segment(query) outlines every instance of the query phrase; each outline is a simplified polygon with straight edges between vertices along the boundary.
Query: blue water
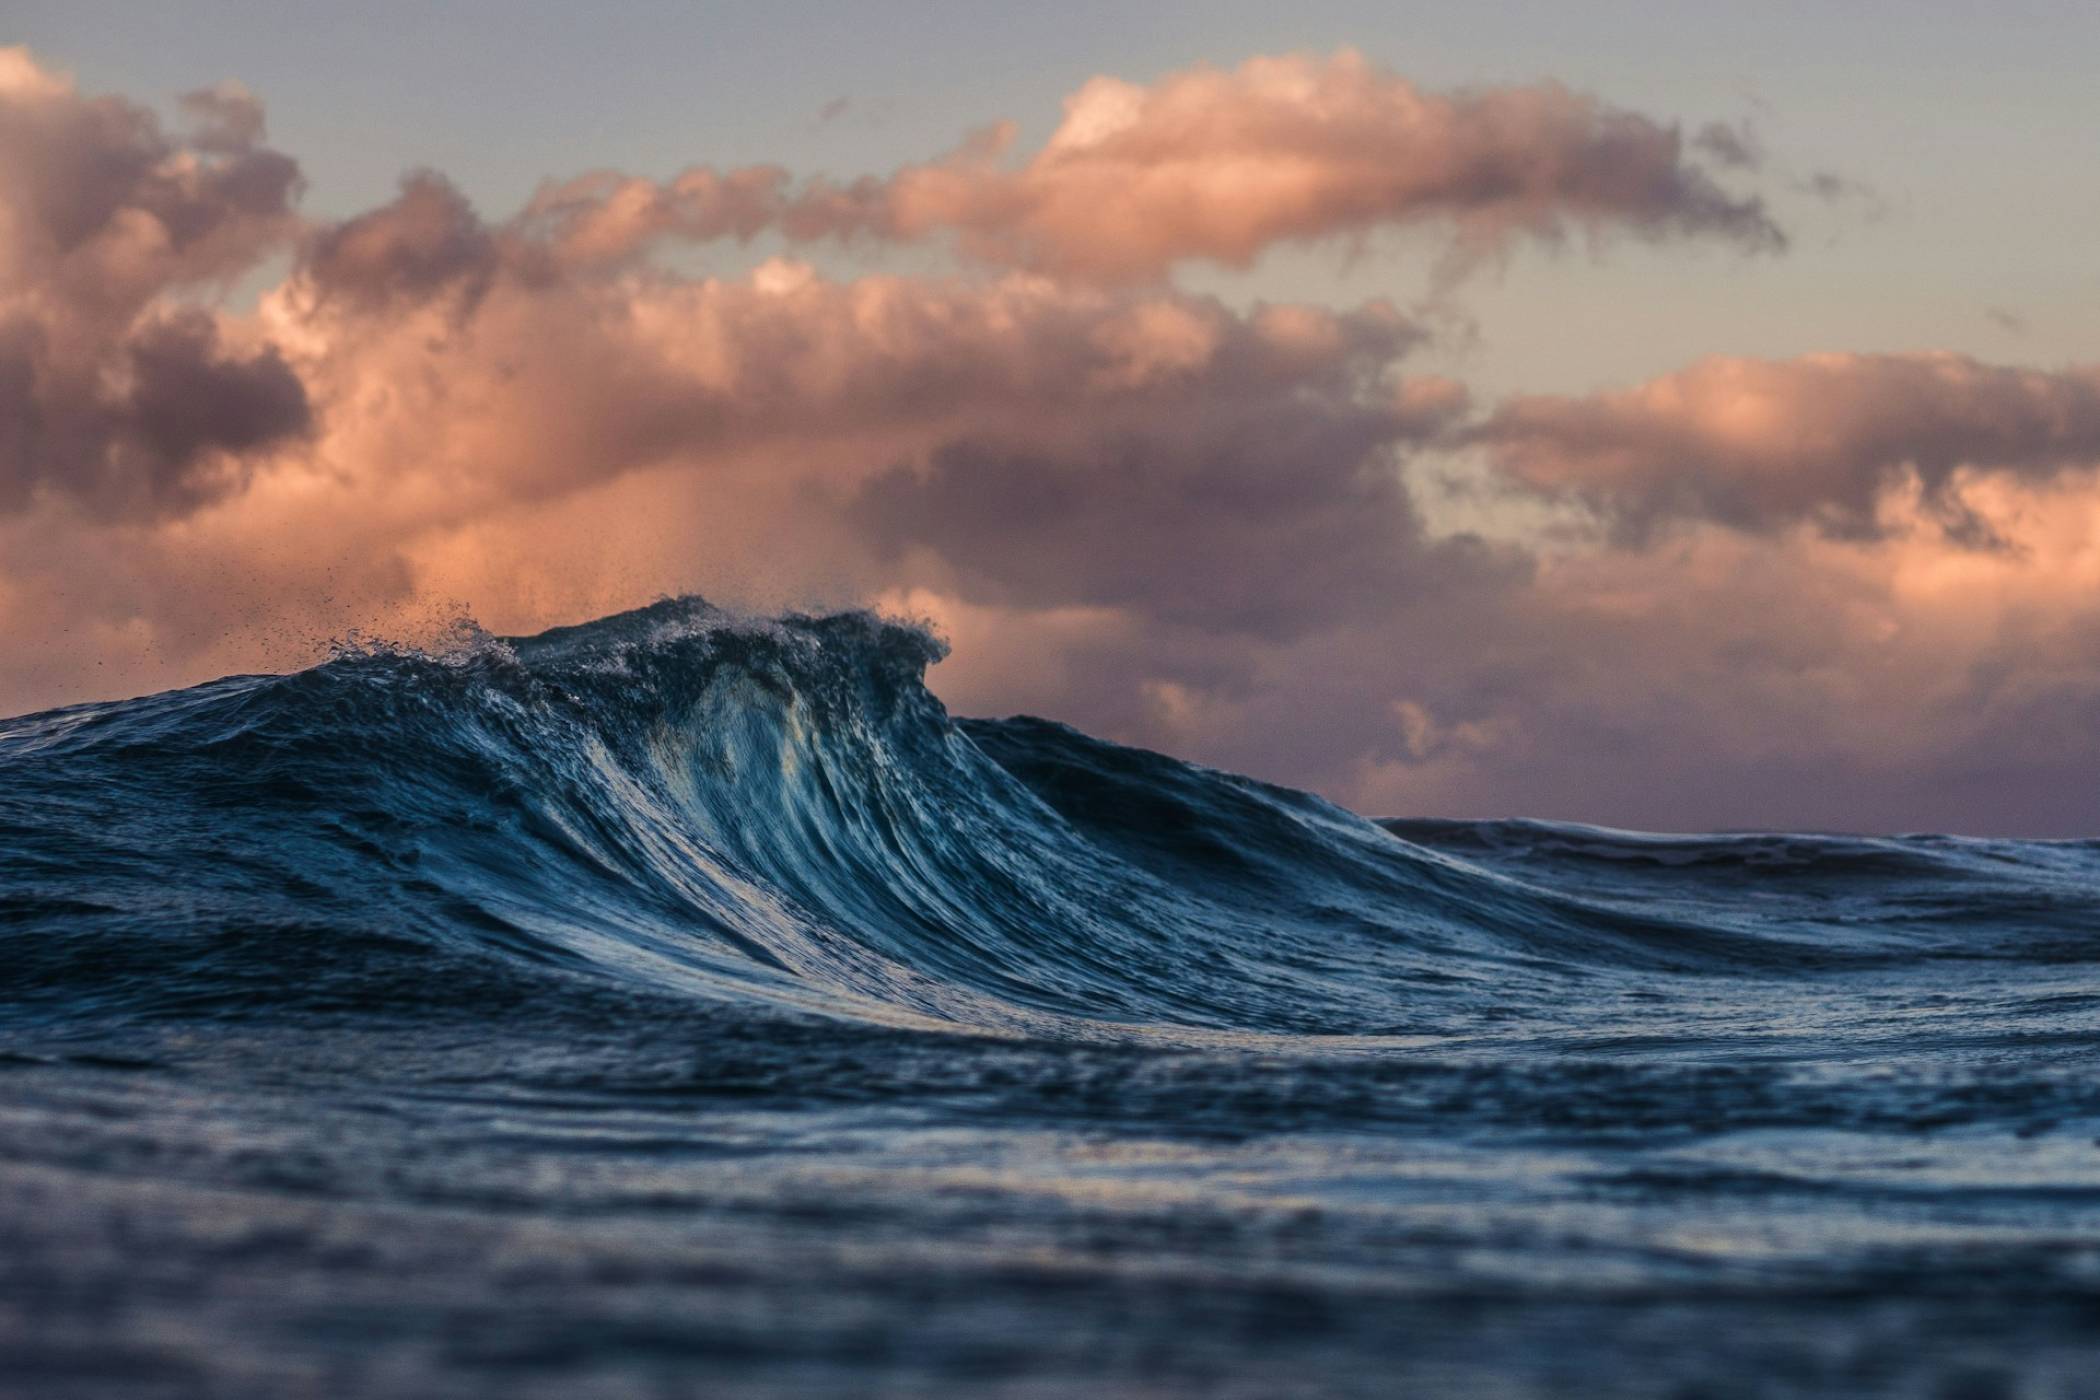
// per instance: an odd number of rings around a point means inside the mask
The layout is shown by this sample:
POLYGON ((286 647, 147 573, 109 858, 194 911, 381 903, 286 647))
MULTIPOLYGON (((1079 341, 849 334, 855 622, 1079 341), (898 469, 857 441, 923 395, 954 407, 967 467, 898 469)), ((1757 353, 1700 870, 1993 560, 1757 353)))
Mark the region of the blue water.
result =
POLYGON ((471 638, 444 655, 362 648, 312 669, 0 722, 0 1392, 12 1396, 1407 1396, 2100 1396, 2100 843, 1776 834, 1656 837, 1541 822, 1369 821, 1315 798, 1029 720, 952 720, 922 684, 938 643, 865 614, 752 621, 686 599, 528 639, 471 638))

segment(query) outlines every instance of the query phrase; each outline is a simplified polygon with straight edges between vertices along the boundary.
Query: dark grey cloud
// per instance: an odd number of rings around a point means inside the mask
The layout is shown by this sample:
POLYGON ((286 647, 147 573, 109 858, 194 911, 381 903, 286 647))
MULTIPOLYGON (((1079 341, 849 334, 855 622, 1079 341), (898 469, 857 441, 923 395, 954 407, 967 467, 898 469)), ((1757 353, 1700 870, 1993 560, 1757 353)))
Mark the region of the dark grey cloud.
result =
POLYGON ((1212 399, 1202 406, 1208 421, 1078 443, 1057 454, 965 441, 943 445, 925 463, 899 467, 868 484, 847 517, 870 543, 896 557, 916 548, 939 557, 965 600, 1006 605, 1111 607, 1211 633, 1282 639, 1390 611, 1401 601, 1434 597, 1505 573, 1518 562, 1469 539, 1429 541, 1400 472, 1398 455, 1425 425, 1345 398, 1320 403, 1279 394, 1254 400, 1212 399))
POLYGON ((120 519, 141 519, 182 513, 239 487, 251 456, 304 436, 313 426, 304 384, 273 347, 242 354, 222 346, 215 321, 194 309, 145 320, 94 364, 95 374, 83 377, 51 351, 49 333, 32 319, 20 318, 0 328, 0 509, 20 510, 41 498, 58 498, 91 515, 120 519))

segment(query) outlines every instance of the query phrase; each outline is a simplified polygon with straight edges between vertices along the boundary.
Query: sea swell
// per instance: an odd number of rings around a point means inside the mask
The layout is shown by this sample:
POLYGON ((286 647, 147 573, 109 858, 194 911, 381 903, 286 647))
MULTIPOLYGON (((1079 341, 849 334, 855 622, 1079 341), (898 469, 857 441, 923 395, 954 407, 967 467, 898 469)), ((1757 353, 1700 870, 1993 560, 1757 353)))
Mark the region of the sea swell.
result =
POLYGON ((922 629, 861 613, 751 620, 684 599, 531 638, 478 638, 442 655, 368 645, 295 675, 233 678, 181 692, 24 718, 0 731, 1 938, 23 999, 57 1013, 252 1014, 414 1007, 474 1014, 477 999, 555 996, 576 979, 612 980, 657 993, 1006 1032, 1096 1036, 1140 1029, 1379 1037, 1455 1034, 1626 976, 1780 975, 1847 964, 1994 957, 2076 962, 2095 955, 2092 846, 1792 836, 1657 838, 1538 823, 1370 822, 1308 795, 1106 743, 1044 720, 952 721, 923 683, 943 646, 922 629))
POLYGON ((525 639, 468 634, 442 653, 357 644, 315 668, 0 722, 0 1345, 41 1395, 1222 1394, 1569 1393, 1571 1375, 1608 1375, 1617 1394, 1950 1394, 1980 1375, 2038 1377, 2036 1394, 2080 1394, 2100 1292, 2100 845, 1768 832, 1668 837, 1538 821, 1366 820, 1318 797, 1099 740, 1046 719, 954 720, 923 683, 943 647, 923 629, 862 613, 751 619, 688 598, 525 639))

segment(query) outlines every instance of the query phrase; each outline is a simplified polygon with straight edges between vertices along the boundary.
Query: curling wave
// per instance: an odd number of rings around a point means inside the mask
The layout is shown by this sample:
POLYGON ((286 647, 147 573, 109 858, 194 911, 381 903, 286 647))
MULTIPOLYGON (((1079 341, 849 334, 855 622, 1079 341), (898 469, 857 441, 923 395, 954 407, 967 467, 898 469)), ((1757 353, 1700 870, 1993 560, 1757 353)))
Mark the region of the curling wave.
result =
POLYGON ((1041 719, 953 721, 923 683, 943 646, 923 630, 862 613, 749 620, 688 598, 525 639, 480 638, 445 655, 361 646, 296 675, 236 677, 146 699, 65 709, 0 724, 0 940, 28 1014, 155 1017, 524 1010, 591 986, 862 1019, 1080 1038, 1186 1033, 1395 1037, 1453 1034, 1566 1003, 1571 985, 1632 989, 1659 977, 1776 976, 1944 957, 2082 960, 2094 955, 2096 852, 2090 845, 1800 836, 1648 837, 1542 823, 1369 821, 1315 797, 1101 741, 1041 719))

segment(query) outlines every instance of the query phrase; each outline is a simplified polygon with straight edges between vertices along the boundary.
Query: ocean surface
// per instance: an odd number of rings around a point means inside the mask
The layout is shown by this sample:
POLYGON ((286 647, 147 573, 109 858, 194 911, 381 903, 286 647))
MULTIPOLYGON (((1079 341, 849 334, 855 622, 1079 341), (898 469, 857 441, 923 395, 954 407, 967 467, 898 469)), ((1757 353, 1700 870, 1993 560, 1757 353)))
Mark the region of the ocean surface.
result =
POLYGON ((953 720, 922 685, 939 643, 868 615, 748 620, 686 599, 527 639, 472 638, 442 655, 351 647, 314 669, 0 721, 0 1393, 10 1397, 658 1397, 1925 1396, 1943 1400, 2100 1395, 2100 843, 1788 834, 1653 836, 1530 821, 1367 820, 1314 797, 1094 739, 1045 720, 953 720))

